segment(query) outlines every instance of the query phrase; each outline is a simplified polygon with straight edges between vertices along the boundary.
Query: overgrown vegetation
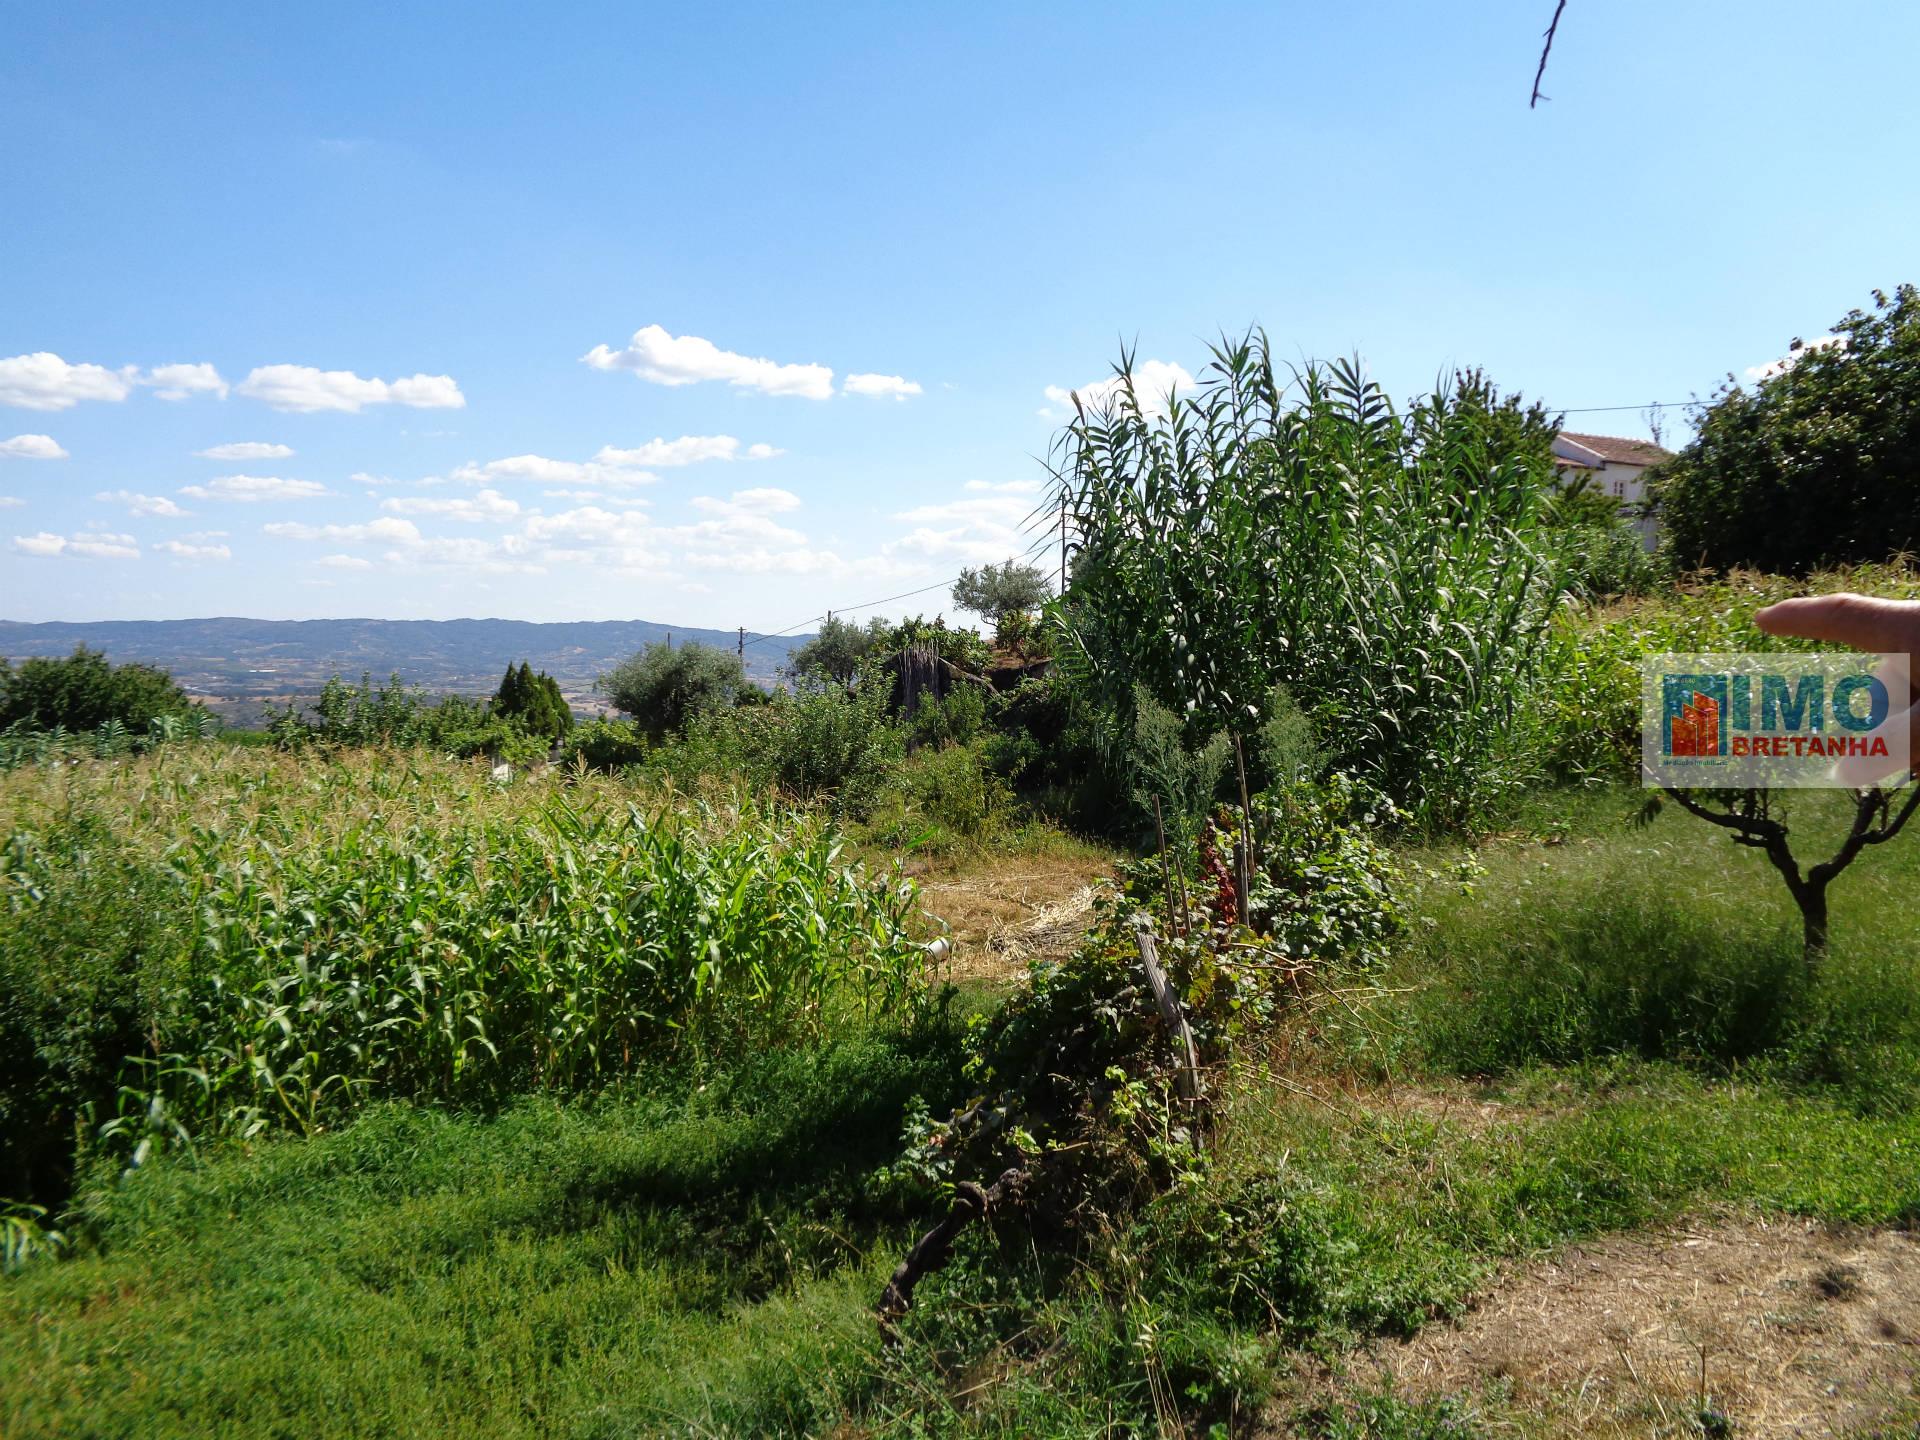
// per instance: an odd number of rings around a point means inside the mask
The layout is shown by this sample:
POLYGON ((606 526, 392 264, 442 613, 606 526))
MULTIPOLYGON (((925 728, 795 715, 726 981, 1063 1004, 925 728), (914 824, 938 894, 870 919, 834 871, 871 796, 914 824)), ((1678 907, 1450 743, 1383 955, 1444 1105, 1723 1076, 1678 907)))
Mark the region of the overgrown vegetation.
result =
POLYGON ((1694 440, 1655 472, 1653 489, 1670 553, 1684 568, 1746 566, 1798 576, 1823 566, 1876 562, 1920 548, 1920 491, 1907 458, 1920 446, 1920 291, 1904 284, 1891 293, 1875 291, 1872 311, 1853 310, 1835 325, 1832 338, 1793 344, 1783 369, 1747 389, 1728 385, 1701 411, 1694 440))
MULTIPOLYGON (((731 652, 653 646, 601 684, 626 718, 572 725, 552 682, 516 662, 489 702, 344 681, 274 720, 280 751, 198 743, 186 719, 7 733, 0 770, 0 1335, 34 1359, 0 1386, 7 1435, 114 1432, 341 1434, 1411 1436, 1505 1433, 1529 1420, 1499 1392, 1394 1394, 1349 1371, 1351 1359, 1462 1312, 1510 1264, 1607 1231, 1736 1213, 1880 1226, 1920 1223, 1920 947, 1907 920, 1920 854, 1901 842, 1860 846, 1812 967, 1800 916, 1756 849, 1711 843, 1685 815, 1637 827, 1638 659, 1654 652, 1781 647, 1751 626, 1757 606, 1805 588, 1920 594, 1900 563, 1811 576, 1668 574, 1599 498, 1555 488, 1549 415, 1473 372, 1402 408, 1347 364, 1278 378, 1260 336, 1222 345, 1198 393, 1161 408, 1128 378, 1062 440, 1059 490, 1080 535, 1065 594, 1028 622, 1038 579, 1009 564, 970 578, 994 639, 936 620, 828 624, 772 694, 747 686, 731 652), (906 875, 985 863, 1022 888, 1065 826, 1127 852, 1097 894, 1034 896, 1033 923, 942 960, 943 924, 906 875), (1057 928, 1031 965, 998 958, 1057 928)), ((1850 833, 1846 796, 1790 796, 1796 842, 1824 854, 1850 833)))

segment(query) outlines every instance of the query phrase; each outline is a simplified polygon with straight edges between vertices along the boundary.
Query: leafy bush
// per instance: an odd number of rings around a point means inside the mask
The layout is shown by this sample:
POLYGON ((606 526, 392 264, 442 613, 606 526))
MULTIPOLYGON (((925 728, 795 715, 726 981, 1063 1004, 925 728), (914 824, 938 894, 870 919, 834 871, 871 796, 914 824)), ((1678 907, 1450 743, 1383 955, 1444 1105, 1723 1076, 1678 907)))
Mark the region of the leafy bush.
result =
POLYGON ((830 615, 816 634, 792 652, 789 659, 788 672, 792 677, 824 676, 843 686, 851 684, 869 659, 884 649, 890 627, 881 617, 872 617, 865 626, 830 615))
POLYGON ((1695 439, 1650 477, 1668 548, 1679 566, 1752 567, 1792 574, 1847 562, 1876 562, 1920 548, 1920 490, 1910 458, 1920 449, 1920 291, 1903 284, 1891 296, 1875 291, 1873 312, 1852 311, 1833 328, 1841 343, 1796 347, 1785 370, 1746 389, 1724 387, 1699 417, 1695 439))
POLYGON ((143 731, 159 716, 187 716, 196 708, 165 670, 140 664, 111 665, 103 653, 79 646, 71 656, 59 659, 29 658, 15 668, 0 657, 0 731, 16 726, 37 730, 93 731, 110 724, 132 731, 143 731))
POLYGON ((549 745, 545 735, 528 731, 521 718, 492 714, 486 705, 458 695, 431 702, 422 688, 407 685, 397 674, 376 687, 365 673, 357 687, 331 676, 310 708, 291 700, 281 711, 268 707, 268 736, 283 750, 318 745, 333 749, 376 747, 427 748, 458 758, 484 757, 524 764, 546 753, 549 745))
POLYGON ((948 853, 966 844, 979 845, 996 841, 1011 825, 1016 804, 1006 783, 987 766, 981 745, 959 745, 923 749, 908 757, 894 772, 872 810, 864 834, 878 844, 936 854, 948 853))
POLYGON ((765 722, 754 729, 743 748, 786 791, 804 798, 832 797, 837 813, 854 816, 866 814, 904 750, 903 736, 888 714, 886 686, 869 682, 849 692, 830 686, 803 686, 770 708, 765 722))
POLYGON ((1557 581, 1562 592, 1584 601, 1596 601, 1614 597, 1639 596, 1652 592, 1666 576, 1665 560, 1648 551, 1640 533, 1630 524, 1616 522, 1602 525, 1575 525, 1554 529, 1547 537, 1557 564, 1557 581))
POLYGON ((151 1053, 151 1036, 183 974, 190 945, 173 880, 162 864, 125 852, 108 817, 85 808, 38 831, 14 831, 0 848, 0 1132, 0 1198, 58 1200, 72 1175, 76 1139, 114 1116, 128 1058, 151 1053))
POLYGON ((666 641, 651 644, 600 679, 600 686, 615 708, 628 715, 654 741, 685 732, 696 719, 730 707, 747 683, 739 656, 731 652, 690 641, 676 648, 666 641))
POLYGON ((652 748, 631 722, 598 718, 574 728, 564 743, 560 763, 564 766, 582 764, 591 769, 611 773, 642 763, 647 759, 652 748))
POLYGON ((923 692, 913 713, 906 723, 908 742, 911 747, 940 746, 969 743, 981 733, 986 723, 989 691, 983 684, 958 683, 943 697, 923 692))

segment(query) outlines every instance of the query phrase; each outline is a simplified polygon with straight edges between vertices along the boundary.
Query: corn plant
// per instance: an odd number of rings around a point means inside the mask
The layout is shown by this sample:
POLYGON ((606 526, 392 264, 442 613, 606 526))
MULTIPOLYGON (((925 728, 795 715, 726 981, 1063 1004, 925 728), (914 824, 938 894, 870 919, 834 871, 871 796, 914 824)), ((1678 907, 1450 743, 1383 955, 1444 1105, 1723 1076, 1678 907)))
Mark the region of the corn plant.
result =
POLYGON ((0 879, 0 942, 17 935, 53 994, 112 926, 94 922, 83 932, 35 920, 114 859, 153 877, 176 953, 141 1000, 140 1049, 93 1068, 120 1074, 118 1105, 80 1096, 129 1148, 215 1132, 323 1128, 380 1096, 486 1105, 525 1090, 582 1093, 666 1060, 815 1040, 852 1016, 909 1013, 927 997, 925 954, 908 933, 917 900, 911 883, 849 864, 832 829, 797 810, 637 804, 630 790, 588 778, 489 786, 482 771, 420 756, 365 756, 337 762, 207 747, 162 757, 11 776, 8 860, 0 879))

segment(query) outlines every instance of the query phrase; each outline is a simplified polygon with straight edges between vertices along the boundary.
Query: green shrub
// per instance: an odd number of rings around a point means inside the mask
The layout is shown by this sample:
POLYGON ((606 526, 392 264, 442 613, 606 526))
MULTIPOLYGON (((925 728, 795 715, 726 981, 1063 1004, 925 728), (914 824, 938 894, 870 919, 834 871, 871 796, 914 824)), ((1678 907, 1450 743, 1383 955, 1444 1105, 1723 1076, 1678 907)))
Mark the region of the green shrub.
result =
POLYGON ((564 743, 560 762, 564 767, 579 764, 598 771, 613 773, 645 762, 651 751, 646 739, 630 721, 598 718, 573 728, 564 743))
POLYGON ((768 709, 766 721, 752 732, 745 749, 784 790, 804 798, 830 797, 837 814, 860 817, 869 811, 904 750, 904 737, 888 715, 886 686, 881 683, 865 683, 850 692, 832 685, 804 685, 768 709))
POLYGON ((677 647, 667 641, 649 645, 601 678, 599 685, 616 709, 629 716, 653 742, 685 732, 696 719, 729 708, 746 684, 742 663, 736 653, 690 641, 677 647))
POLYGON ((1658 587, 1668 572, 1665 560, 1648 551, 1640 534, 1632 525, 1617 522, 1605 525, 1573 525, 1548 532, 1547 541, 1558 564, 1557 581, 1563 592, 1585 601, 1649 594, 1658 587))
POLYGON ((925 748, 906 758, 893 775, 864 829, 875 843, 947 854, 966 845, 986 845, 1001 837, 1012 825, 1016 806, 1010 788, 987 766, 983 746, 954 744, 940 749, 925 748))
POLYGON ((36 730, 94 731, 108 724, 117 724, 130 731, 145 731, 157 716, 186 716, 196 708, 165 670, 141 664, 111 665, 103 653, 80 646, 68 658, 28 658, 16 668, 0 657, 0 731, 17 725, 36 730))
POLYGON ((133 855, 105 816, 83 809, 41 831, 15 831, 0 850, 0 1198, 59 1200, 71 1178, 76 1147, 116 1113, 128 1057, 153 1054, 153 1041, 170 1012, 190 946, 184 894, 165 865, 133 855))
POLYGON ((981 733, 987 723, 988 691, 984 685, 958 683, 943 697, 927 693, 921 695, 912 715, 906 722, 909 747, 938 746, 970 743, 981 733))
POLYGON ((1920 547, 1920 495, 1910 458, 1920 447, 1920 291, 1903 284, 1891 296, 1875 291, 1873 312, 1852 311, 1833 327, 1843 343, 1799 348, 1783 371, 1747 390, 1729 385, 1703 410, 1694 440, 1650 476, 1667 546, 1679 566, 1750 567, 1801 575, 1822 565, 1879 561, 1920 547))

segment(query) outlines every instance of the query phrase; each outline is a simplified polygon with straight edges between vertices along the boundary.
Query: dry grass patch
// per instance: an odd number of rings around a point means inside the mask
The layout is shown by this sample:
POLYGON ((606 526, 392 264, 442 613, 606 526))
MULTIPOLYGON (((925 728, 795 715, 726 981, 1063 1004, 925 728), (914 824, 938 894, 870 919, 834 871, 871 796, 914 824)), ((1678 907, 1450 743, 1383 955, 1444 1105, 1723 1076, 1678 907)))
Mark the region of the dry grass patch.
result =
POLYGON ((1064 958, 1076 948, 1089 925, 1095 886, 1112 873, 1112 857, 1096 851, 1058 855, 1013 854, 978 856, 956 870, 933 870, 920 880, 923 909, 944 922, 955 944, 950 963, 953 980, 1007 980, 1023 971, 1031 960, 1064 958))
POLYGON ((1375 1357, 1398 1391, 1416 1397, 1478 1392, 1504 1383, 1521 1415, 1537 1415, 1550 1433, 1601 1437, 1699 1435, 1725 1421, 1727 1434, 1761 1437, 1843 1434, 1870 1427, 1913 1398, 1920 1380, 1920 1239, 1910 1232, 1836 1229, 1799 1221, 1749 1221, 1608 1239, 1514 1270, 1458 1325, 1434 1328, 1375 1357))

